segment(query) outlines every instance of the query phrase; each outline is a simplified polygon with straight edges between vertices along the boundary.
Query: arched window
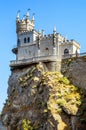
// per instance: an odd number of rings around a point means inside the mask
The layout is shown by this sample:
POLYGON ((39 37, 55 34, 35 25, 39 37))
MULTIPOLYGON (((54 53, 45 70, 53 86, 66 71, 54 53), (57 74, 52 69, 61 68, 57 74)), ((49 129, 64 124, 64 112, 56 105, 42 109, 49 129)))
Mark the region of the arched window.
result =
POLYGON ((30 37, 29 36, 27 40, 29 44, 30 41, 30 37))
POLYGON ((46 52, 45 50, 45 55, 49 55, 49 48, 45 48, 46 52))
POLYGON ((24 38, 24 43, 26 43, 26 38, 24 38))
POLYGON ((64 51, 64 55, 68 55, 69 54, 69 50, 66 48, 64 51))
POLYGON ((17 40, 17 44, 19 47, 20 43, 20 39, 17 40))
POLYGON ((44 49, 47 50, 49 50, 49 48, 44 49))

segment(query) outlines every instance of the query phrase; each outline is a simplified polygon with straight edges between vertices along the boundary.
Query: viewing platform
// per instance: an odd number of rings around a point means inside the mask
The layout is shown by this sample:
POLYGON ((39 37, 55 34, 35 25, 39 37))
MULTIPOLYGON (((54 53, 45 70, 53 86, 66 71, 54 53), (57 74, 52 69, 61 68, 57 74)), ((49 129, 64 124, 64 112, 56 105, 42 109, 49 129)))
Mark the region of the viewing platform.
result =
POLYGON ((44 56, 40 56, 32 57, 28 59, 18 60, 14 60, 10 61, 10 67, 14 67, 15 68, 16 67, 29 65, 41 62, 52 62, 61 61, 63 59, 73 58, 84 57, 86 56, 86 51, 85 53, 73 54, 64 55, 61 57, 57 55, 52 55, 44 56))
POLYGON ((49 55, 47 56, 41 56, 33 57, 28 59, 18 60, 14 60, 10 61, 10 67, 16 67, 28 65, 40 62, 54 62, 59 60, 59 59, 58 55, 49 55))

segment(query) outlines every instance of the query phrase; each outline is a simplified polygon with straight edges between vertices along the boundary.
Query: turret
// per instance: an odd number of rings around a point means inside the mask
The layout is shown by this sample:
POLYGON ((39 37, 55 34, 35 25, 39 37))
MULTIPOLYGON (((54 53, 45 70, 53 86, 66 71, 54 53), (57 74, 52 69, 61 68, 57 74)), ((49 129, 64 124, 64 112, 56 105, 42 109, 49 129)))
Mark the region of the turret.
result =
POLYGON ((56 26, 54 26, 53 33, 56 34, 56 26))
POLYGON ((55 48, 56 44, 56 27, 54 27, 53 32, 53 45, 55 48))
POLYGON ((32 21, 33 25, 35 20, 34 19, 34 17, 35 13, 33 13, 32 21))
POLYGON ((40 34, 41 34, 39 29, 38 34, 38 49, 40 49, 40 34))
POLYGON ((30 16, 29 13, 29 9, 26 14, 25 16, 24 14, 25 18, 21 19, 20 18, 20 13, 19 15, 20 11, 18 11, 16 19, 16 33, 19 34, 26 32, 32 31, 34 28, 34 16, 31 21, 29 17, 30 16))
POLYGON ((17 13, 16 20, 17 23, 20 19, 20 9, 17 13))
POLYGON ((30 15, 29 12, 30 9, 28 9, 28 11, 26 13, 26 20, 28 20, 30 15))

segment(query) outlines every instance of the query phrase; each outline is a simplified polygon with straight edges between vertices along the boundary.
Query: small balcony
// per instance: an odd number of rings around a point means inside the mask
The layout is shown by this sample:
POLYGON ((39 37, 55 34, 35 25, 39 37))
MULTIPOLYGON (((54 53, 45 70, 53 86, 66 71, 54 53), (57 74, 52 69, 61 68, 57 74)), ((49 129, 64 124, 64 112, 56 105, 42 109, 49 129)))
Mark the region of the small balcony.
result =
POLYGON ((12 49, 12 51, 15 55, 16 54, 18 53, 18 48, 16 47, 12 49))

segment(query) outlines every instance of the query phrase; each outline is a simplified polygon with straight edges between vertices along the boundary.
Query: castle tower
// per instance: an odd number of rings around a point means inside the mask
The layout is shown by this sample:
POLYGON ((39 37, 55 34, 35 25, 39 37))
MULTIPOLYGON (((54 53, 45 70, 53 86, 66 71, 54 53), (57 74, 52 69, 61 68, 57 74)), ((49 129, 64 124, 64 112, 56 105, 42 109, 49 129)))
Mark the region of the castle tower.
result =
POLYGON ((36 40, 37 33, 36 32, 35 30, 34 32, 34 25, 35 27, 34 21, 34 17, 33 15, 32 20, 30 20, 29 9, 26 14, 27 15, 23 15, 25 16, 21 19, 20 18, 20 12, 18 12, 16 19, 16 26, 17 40, 17 44, 19 45, 25 43, 32 42, 36 40), (27 36, 28 34, 28 38, 27 36))
MULTIPOLYGON (((27 45, 28 47, 33 44, 34 44, 37 38, 38 34, 38 33, 34 28, 35 24, 34 23, 34 13, 31 20, 30 18, 29 9, 26 14, 26 16, 25 14, 21 20, 20 15, 20 11, 18 11, 16 18, 16 26, 17 40, 17 48, 13 48, 12 52, 13 50, 13 54, 14 52, 16 54, 16 58, 17 62, 18 60, 22 60, 25 56, 26 58, 28 57, 24 54, 26 54, 25 50, 27 45)), ((29 53, 32 51, 27 49, 29 53)), ((28 56, 30 56, 29 54, 28 56)))
POLYGON ((20 19, 20 11, 18 11, 16 19, 16 33, 19 34, 26 32, 31 31, 34 29, 34 19, 33 17, 31 21, 30 18, 29 12, 28 10, 25 16, 24 14, 25 18, 23 16, 23 19, 20 19))

